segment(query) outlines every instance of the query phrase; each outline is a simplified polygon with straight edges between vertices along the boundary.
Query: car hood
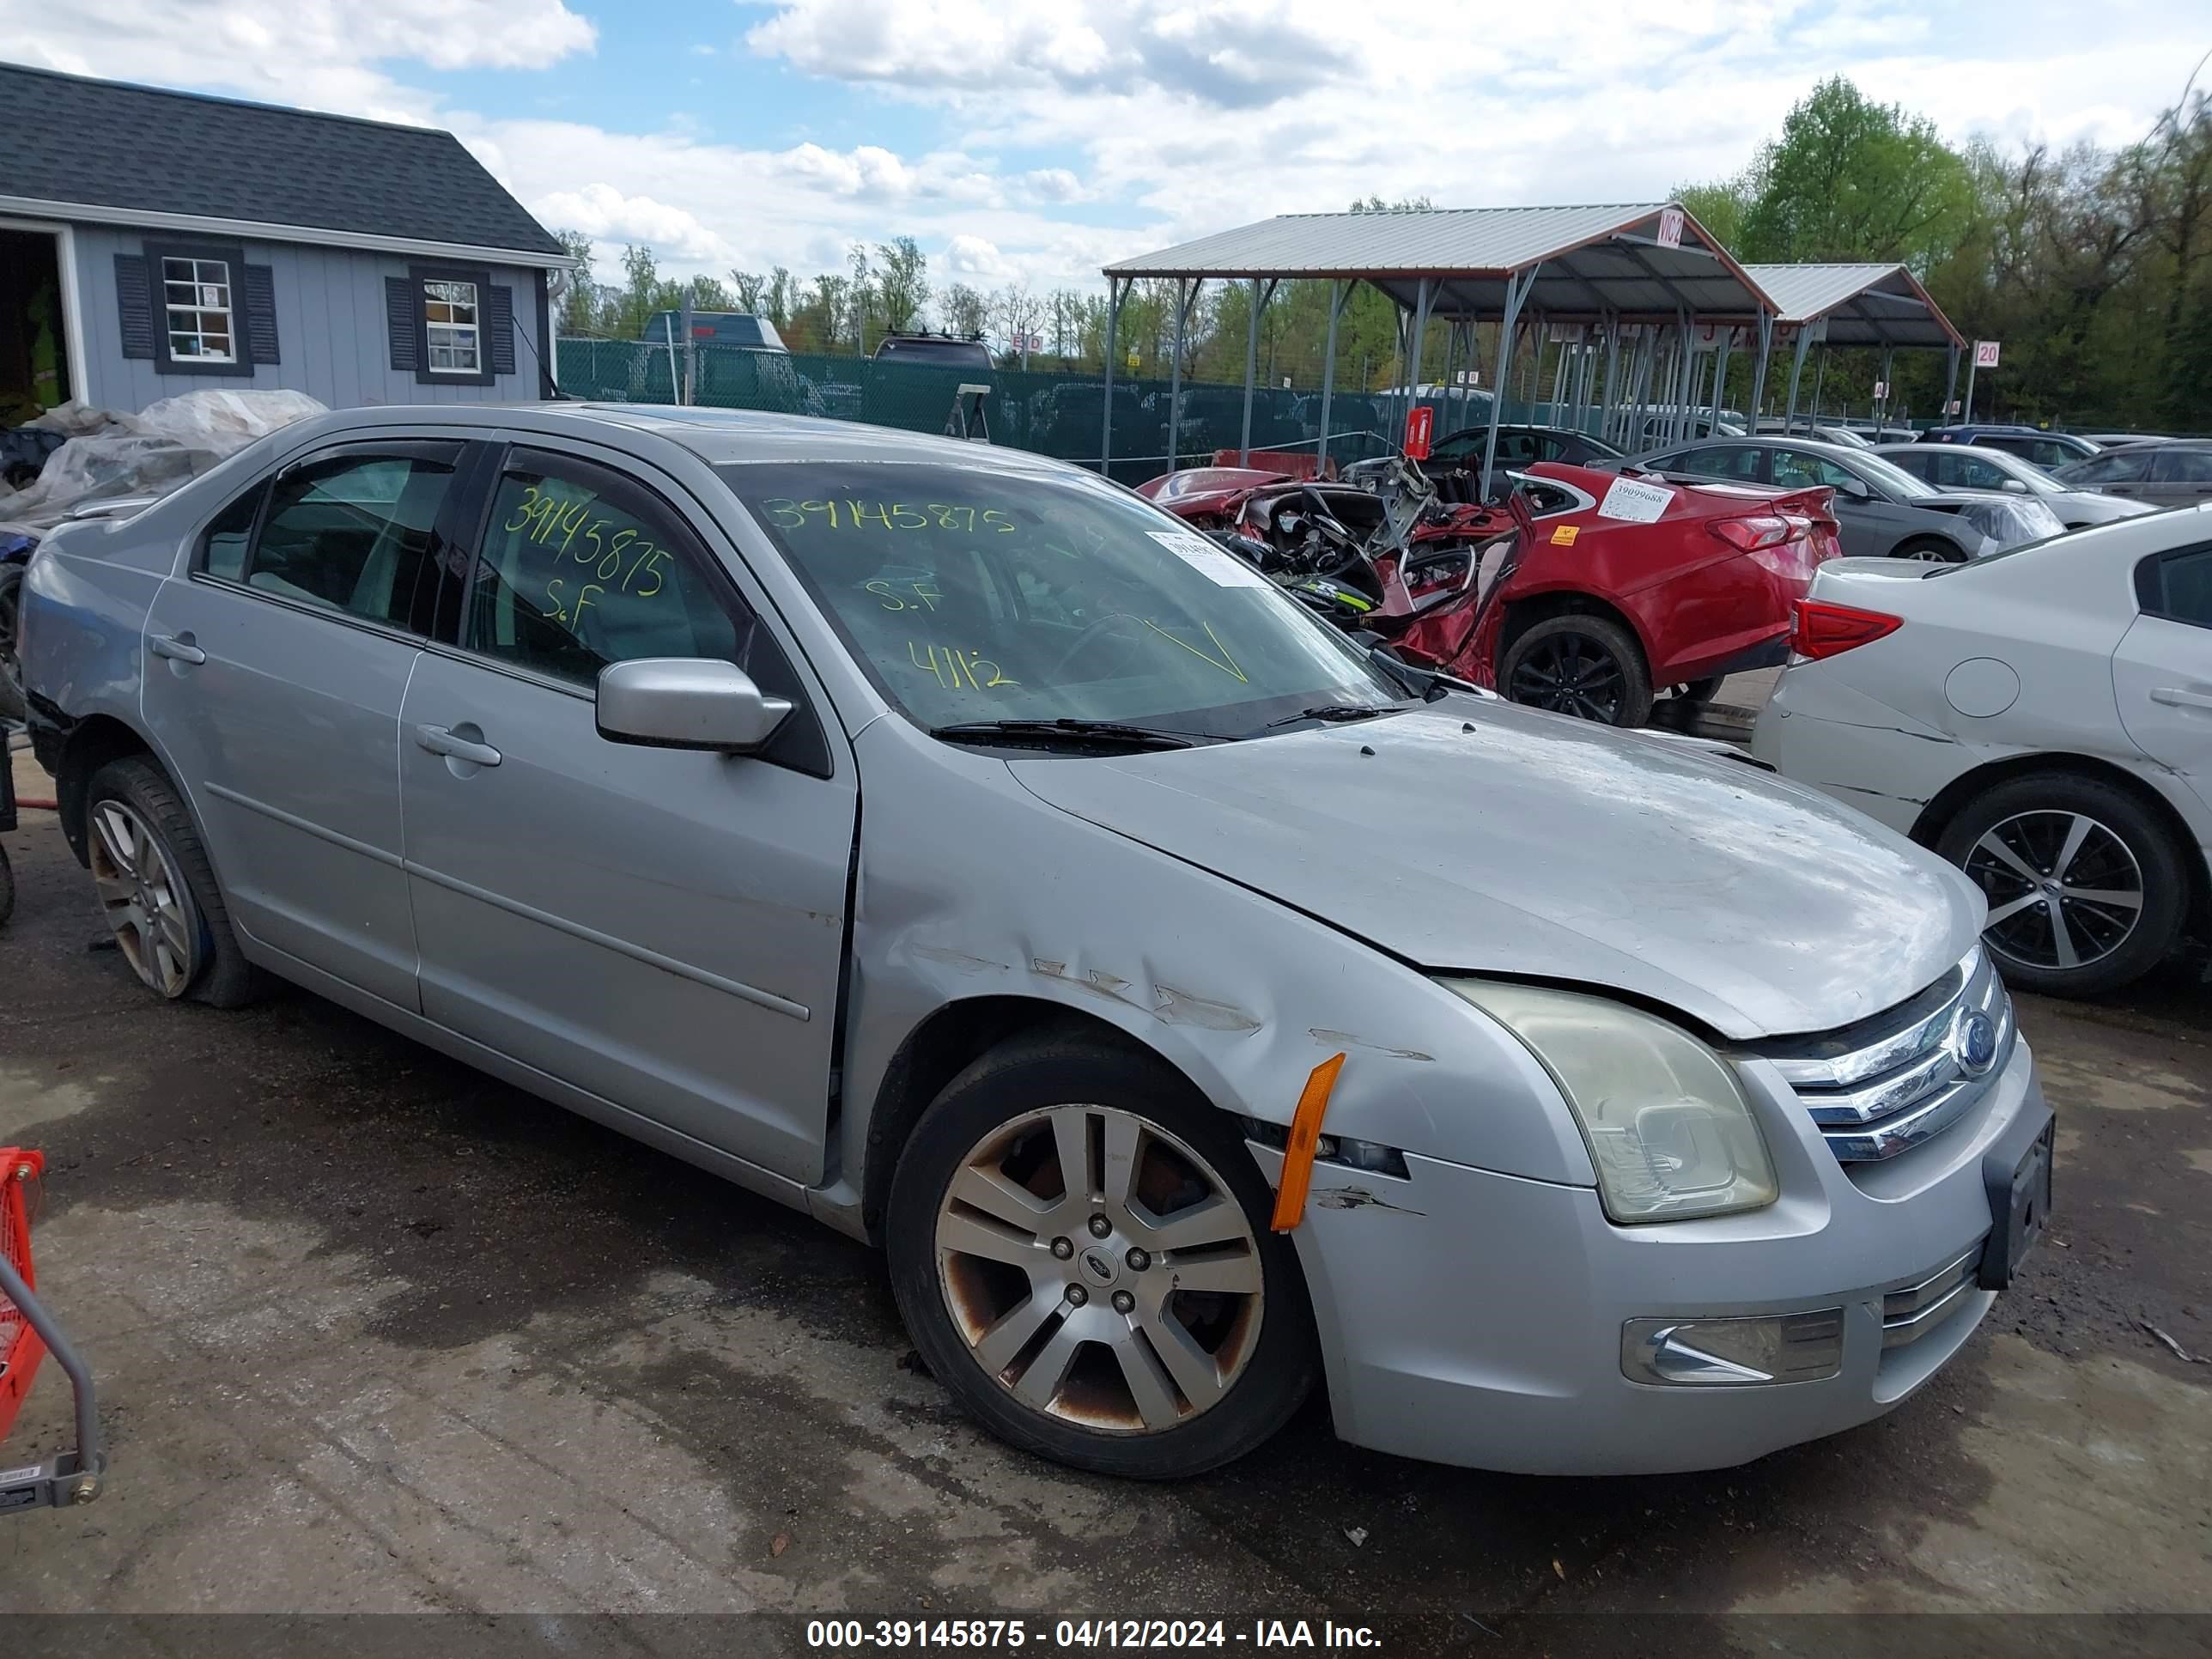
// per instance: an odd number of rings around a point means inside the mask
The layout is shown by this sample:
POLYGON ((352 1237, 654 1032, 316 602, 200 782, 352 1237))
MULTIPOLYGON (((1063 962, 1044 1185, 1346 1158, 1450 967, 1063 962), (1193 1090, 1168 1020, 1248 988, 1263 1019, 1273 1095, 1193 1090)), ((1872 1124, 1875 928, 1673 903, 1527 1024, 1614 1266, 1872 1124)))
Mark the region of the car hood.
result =
POLYGON ((1954 869, 1863 816, 1748 765, 1657 734, 1628 733, 1486 699, 1462 696, 1374 720, 1182 750, 1089 759, 1024 759, 1009 763, 1020 783, 1048 804, 1297 908, 1419 967, 1591 985, 1662 1003, 1732 1038, 1828 1030, 1889 1007, 1930 984, 1972 948, 1982 919, 1979 896, 1954 869))

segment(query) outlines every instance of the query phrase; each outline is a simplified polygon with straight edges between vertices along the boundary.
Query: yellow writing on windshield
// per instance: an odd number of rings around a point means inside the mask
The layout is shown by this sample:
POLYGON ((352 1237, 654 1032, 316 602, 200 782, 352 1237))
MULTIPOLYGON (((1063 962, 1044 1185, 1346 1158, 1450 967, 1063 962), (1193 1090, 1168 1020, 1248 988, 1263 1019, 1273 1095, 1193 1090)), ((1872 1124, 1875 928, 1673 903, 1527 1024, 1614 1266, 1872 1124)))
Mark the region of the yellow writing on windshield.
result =
POLYGON ((864 584, 866 591, 878 597, 883 610, 894 612, 915 609, 934 611, 944 596, 929 580, 893 582, 886 579, 871 580, 864 584), (899 591, 901 587, 908 591, 903 595, 899 591))
POLYGON ((998 664, 974 652, 936 644, 927 645, 926 656, 920 641, 908 641, 909 660, 916 670, 932 674, 940 684, 952 690, 972 689, 981 690, 1003 685, 1016 686, 1021 683, 1005 676, 998 664))
POLYGON ((1014 533, 1017 525, 1005 510, 969 504, 889 502, 848 498, 798 501, 789 498, 765 498, 759 503, 772 524, 781 530, 800 530, 822 524, 832 530, 918 531, 931 528, 967 533, 1014 533))
POLYGON ((1209 623, 1201 622, 1201 628, 1220 655, 1216 657, 1146 620, 1144 626, 1242 683, 1249 684, 1249 678, 1242 670, 1209 623))

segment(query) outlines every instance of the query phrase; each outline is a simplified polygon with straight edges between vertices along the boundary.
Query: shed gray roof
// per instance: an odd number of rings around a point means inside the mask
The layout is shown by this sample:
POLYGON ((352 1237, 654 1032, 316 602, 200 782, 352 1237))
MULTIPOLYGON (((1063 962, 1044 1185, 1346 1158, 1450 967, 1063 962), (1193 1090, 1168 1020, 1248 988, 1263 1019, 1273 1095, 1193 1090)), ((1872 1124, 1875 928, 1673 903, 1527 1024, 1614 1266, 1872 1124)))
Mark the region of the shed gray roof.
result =
POLYGON ((1628 319, 1673 319, 1679 306, 1698 315, 1745 315, 1771 308, 1765 294, 1705 230, 1685 213, 1680 248, 1660 247, 1656 237, 1666 204, 1400 210, 1283 216, 1109 265, 1109 277, 1351 277, 1365 279, 1410 309, 1423 277, 1433 283, 1432 316, 1498 316, 1509 275, 1536 269, 1524 311, 1560 320, 1592 320, 1609 310, 1628 319))
POLYGON ((1965 342, 1911 273, 1900 264, 1755 264, 1746 268, 1773 301, 1784 325, 1826 319, 1826 343, 1831 345, 1883 345, 1909 347, 1946 347, 1965 342))
POLYGON ((304 240, 299 230, 527 254, 538 264, 562 255, 562 245, 449 133, 0 64, 0 106, 8 112, 7 163, 0 170, 0 203, 37 212, 77 205, 109 222, 143 213, 173 228, 178 218, 220 222, 227 230, 248 223, 294 232, 278 240, 304 240))

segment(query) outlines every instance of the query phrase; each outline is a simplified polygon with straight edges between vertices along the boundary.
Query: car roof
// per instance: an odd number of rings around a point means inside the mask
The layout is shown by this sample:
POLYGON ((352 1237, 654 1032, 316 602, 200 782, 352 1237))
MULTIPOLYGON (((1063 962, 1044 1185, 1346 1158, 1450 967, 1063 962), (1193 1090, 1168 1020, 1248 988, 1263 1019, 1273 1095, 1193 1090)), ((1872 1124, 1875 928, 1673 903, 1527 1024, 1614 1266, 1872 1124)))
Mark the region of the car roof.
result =
POLYGON ((994 471, 1042 476, 1097 475, 1034 453, 858 422, 764 410, 564 400, 534 404, 394 405, 352 410, 318 417, 287 429, 310 437, 404 426, 526 428, 583 437, 626 432, 647 434, 680 446, 709 465, 842 460, 985 465, 994 471))

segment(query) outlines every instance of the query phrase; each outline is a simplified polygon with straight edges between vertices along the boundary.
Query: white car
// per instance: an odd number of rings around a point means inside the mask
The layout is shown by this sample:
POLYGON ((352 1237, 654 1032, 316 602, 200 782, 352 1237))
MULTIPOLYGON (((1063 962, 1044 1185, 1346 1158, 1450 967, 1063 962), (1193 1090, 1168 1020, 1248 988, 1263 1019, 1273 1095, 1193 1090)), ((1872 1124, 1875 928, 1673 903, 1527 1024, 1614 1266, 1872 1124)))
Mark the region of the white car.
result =
POLYGON ((1850 558, 1823 564, 1799 608, 1790 660, 1754 731, 1753 754, 1790 776, 1846 801, 1960 865, 1989 901, 1985 941, 2012 984, 2061 995, 2106 991, 2137 977, 2166 956, 2191 914, 2203 917, 2212 896, 2212 508, 2194 508, 2099 526, 1960 566, 1850 558))

